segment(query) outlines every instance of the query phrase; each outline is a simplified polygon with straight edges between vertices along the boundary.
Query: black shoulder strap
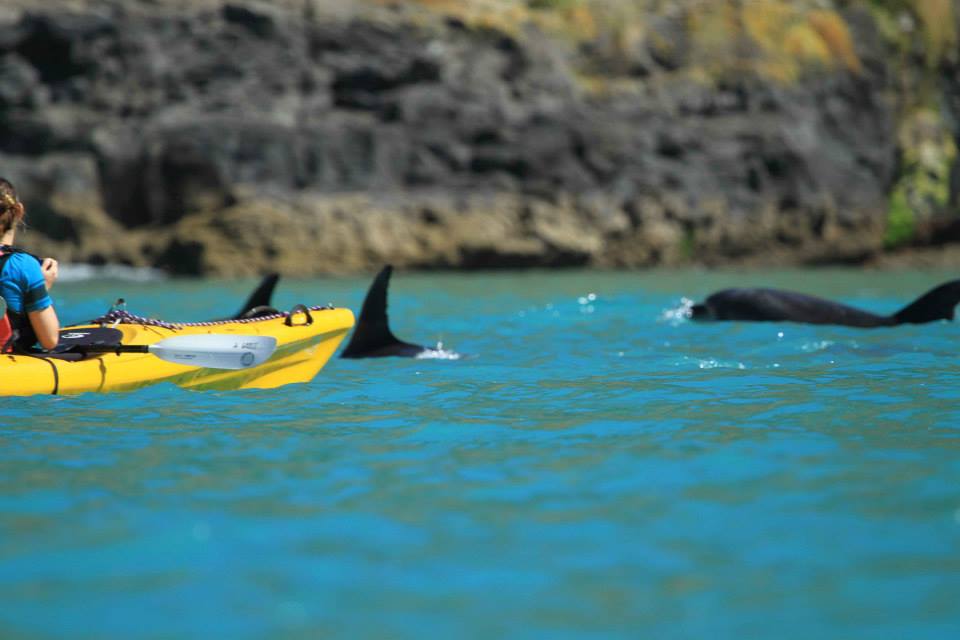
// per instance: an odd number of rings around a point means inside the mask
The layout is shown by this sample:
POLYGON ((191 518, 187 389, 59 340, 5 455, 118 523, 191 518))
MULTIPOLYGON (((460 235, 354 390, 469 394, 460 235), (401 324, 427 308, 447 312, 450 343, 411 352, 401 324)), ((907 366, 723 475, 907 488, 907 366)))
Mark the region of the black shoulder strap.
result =
POLYGON ((0 255, 0 269, 4 265, 11 255, 18 253, 28 255, 32 257, 40 263, 42 264, 43 260, 39 257, 33 254, 18 248, 11 245, 0 245, 0 251, 3 255, 0 255))
POLYGON ((6 263, 9 259, 15 252, 5 252, 0 255, 0 270, 1 272, 6 263))

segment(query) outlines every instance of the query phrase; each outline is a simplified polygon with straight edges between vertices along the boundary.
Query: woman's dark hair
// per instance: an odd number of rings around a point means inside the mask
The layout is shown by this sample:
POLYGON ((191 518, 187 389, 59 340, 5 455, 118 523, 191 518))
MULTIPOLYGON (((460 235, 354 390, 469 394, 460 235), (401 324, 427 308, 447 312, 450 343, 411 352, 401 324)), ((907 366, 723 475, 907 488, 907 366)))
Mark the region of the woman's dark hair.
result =
POLYGON ((11 229, 18 220, 22 208, 15 189, 9 181, 0 177, 0 234, 4 234, 11 229))

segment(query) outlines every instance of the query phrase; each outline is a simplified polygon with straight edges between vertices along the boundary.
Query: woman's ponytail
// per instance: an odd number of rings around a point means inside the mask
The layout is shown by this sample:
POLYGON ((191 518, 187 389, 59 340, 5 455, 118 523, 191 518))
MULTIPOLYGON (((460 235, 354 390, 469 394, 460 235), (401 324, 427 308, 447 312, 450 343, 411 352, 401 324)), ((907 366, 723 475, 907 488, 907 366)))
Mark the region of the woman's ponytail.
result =
POLYGON ((20 220, 22 213, 22 206, 13 185, 6 179, 0 177, 0 235, 7 233, 20 220))

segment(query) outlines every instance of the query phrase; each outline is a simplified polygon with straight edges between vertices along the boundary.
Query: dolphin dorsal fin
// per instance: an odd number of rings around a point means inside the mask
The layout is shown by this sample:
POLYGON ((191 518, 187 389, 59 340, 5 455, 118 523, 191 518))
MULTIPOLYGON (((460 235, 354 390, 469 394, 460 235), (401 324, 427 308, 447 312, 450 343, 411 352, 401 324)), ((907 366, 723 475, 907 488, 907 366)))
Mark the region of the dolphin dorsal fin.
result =
POLYGON ((908 323, 917 324, 940 320, 953 320, 955 307, 960 301, 960 279, 944 283, 927 292, 892 316, 899 324, 908 323))
POLYGON ((386 347, 406 345, 397 338, 390 330, 387 313, 387 293, 389 282, 392 272, 392 265, 386 265, 377 275, 371 285, 364 300, 351 340, 340 356, 346 358, 363 357, 386 347))
POLYGON ((278 273, 271 273, 264 277, 260 284, 251 294, 241 309, 233 318, 238 319, 247 317, 250 312, 259 308, 271 307, 271 301, 273 293, 279 278, 278 273))

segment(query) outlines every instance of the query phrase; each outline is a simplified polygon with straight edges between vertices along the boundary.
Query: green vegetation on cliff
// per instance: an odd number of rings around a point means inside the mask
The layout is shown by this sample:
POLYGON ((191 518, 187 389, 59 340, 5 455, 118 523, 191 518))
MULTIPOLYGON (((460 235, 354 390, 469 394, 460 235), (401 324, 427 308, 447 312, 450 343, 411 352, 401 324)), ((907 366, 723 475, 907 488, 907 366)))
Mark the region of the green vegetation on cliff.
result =
POLYGON ((958 211, 950 211, 951 195, 951 174, 957 161, 957 140, 960 133, 947 125, 959 115, 950 112, 949 97, 950 88, 943 80, 943 74, 960 62, 960 49, 958 41, 958 11, 954 0, 870 0, 872 13, 887 44, 897 55, 891 59, 891 69, 899 86, 900 116, 898 120, 898 137, 901 167, 897 181, 890 194, 884 245, 891 248, 909 244, 925 226, 935 225, 939 218, 958 215, 958 211))
POLYGON ((891 194, 888 215, 888 227, 883 241, 889 249, 906 244, 914 240, 921 222, 929 222, 946 215, 956 215, 956 211, 948 214, 948 206, 950 202, 950 178, 951 170, 957 160, 957 147, 939 112, 929 109, 919 109, 907 115, 900 125, 901 166, 899 178, 891 194))

